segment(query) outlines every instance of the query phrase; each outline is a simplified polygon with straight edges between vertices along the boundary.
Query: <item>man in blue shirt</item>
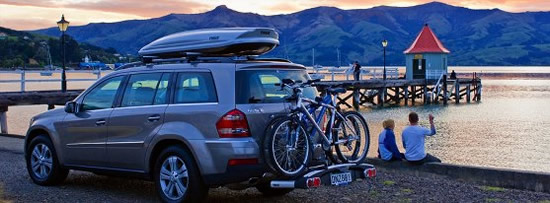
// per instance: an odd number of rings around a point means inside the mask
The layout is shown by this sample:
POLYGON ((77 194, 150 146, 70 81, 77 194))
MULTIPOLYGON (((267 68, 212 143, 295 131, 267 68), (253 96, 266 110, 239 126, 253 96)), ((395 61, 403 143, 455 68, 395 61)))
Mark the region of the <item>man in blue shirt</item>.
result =
POLYGON ((383 122, 383 124, 384 130, 380 133, 379 138, 379 158, 383 160, 388 161, 400 160, 405 156, 401 153, 399 151, 396 144, 394 131, 393 131, 395 127, 395 123, 393 119, 388 119, 383 122))
POLYGON ((436 134, 436 130, 433 122, 434 118, 430 113, 429 120, 431 129, 426 128, 418 125, 419 118, 417 113, 411 112, 409 115, 409 119, 410 125, 405 128, 402 133, 402 137, 403 145, 406 151, 405 154, 405 158, 410 162, 414 164, 421 164, 429 162, 441 162, 441 160, 425 152, 425 136, 432 136, 436 134))

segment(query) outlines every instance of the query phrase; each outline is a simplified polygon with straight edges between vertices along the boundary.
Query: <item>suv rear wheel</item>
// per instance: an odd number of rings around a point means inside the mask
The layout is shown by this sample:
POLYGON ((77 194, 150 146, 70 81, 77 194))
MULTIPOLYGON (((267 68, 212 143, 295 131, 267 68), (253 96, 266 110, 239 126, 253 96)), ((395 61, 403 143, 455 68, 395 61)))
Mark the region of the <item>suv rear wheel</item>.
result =
POLYGON ((26 160, 27 170, 33 182, 39 185, 55 185, 59 184, 65 180, 70 170, 62 168, 59 162, 57 157, 56 152, 50 139, 45 135, 39 135, 31 140, 30 145, 25 149, 27 150, 25 155, 26 160))
POLYGON ((205 199, 208 192, 208 187, 203 182, 200 177, 200 174, 194 160, 190 154, 180 147, 175 146, 171 146, 162 151, 155 165, 155 181, 157 188, 157 192, 160 198, 165 202, 201 202, 205 199))

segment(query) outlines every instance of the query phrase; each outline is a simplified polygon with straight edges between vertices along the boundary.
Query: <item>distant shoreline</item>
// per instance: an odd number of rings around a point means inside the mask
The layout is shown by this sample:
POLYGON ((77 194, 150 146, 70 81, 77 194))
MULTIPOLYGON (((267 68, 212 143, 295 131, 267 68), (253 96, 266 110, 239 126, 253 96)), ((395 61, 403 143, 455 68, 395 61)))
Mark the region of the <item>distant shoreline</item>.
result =
MULTIPOLYGON (((525 79, 531 79, 546 80, 550 80, 550 73, 479 73, 478 71, 477 76, 483 79, 501 80, 516 79, 514 80, 525 79)), ((458 78, 467 78, 472 77, 472 73, 457 73, 458 78)))

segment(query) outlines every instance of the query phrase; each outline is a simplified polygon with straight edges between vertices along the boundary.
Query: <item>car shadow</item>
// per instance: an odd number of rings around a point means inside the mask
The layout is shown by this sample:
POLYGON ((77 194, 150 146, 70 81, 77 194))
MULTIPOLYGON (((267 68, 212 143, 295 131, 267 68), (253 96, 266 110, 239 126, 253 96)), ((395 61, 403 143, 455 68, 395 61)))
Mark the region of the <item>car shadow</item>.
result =
MULTIPOLYGON (((98 200, 119 200, 143 202, 157 202, 159 201, 154 183, 150 181, 121 177, 117 177, 93 174, 88 172, 72 171, 66 181, 60 187, 65 190, 71 190, 78 193, 82 192, 85 193, 92 192, 100 196, 98 200)), ((281 197, 266 197, 264 196, 254 188, 251 188, 243 190, 231 190, 224 187, 220 187, 216 188, 210 188, 207 202, 266 202, 297 202, 292 198, 283 196, 281 197)), ((79 200, 83 200, 82 198, 78 198, 79 200)))

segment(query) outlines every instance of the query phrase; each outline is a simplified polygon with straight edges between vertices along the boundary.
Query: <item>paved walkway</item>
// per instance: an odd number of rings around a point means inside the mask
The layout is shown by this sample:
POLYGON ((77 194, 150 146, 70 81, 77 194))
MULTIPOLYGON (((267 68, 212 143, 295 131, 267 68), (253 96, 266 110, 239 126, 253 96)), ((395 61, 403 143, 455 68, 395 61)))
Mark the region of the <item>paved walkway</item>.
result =
MULTIPOLYGON (((403 174, 379 170, 378 177, 373 180, 359 181, 343 187, 325 187, 309 190, 296 190, 282 197, 267 198, 263 196, 253 188, 241 191, 232 191, 225 188, 210 189, 208 202, 286 202, 297 202, 302 203, 311 202, 432 202, 535 202, 550 201, 550 194, 479 186, 441 177, 432 177, 428 178, 407 176, 403 174)), ((8 201, 19 202, 158 202, 153 182, 101 176, 86 172, 78 172, 72 171, 66 181, 60 186, 44 187, 33 184, 27 173, 23 155, 23 139, 8 138, 0 136, 0 202, 8 201)))

